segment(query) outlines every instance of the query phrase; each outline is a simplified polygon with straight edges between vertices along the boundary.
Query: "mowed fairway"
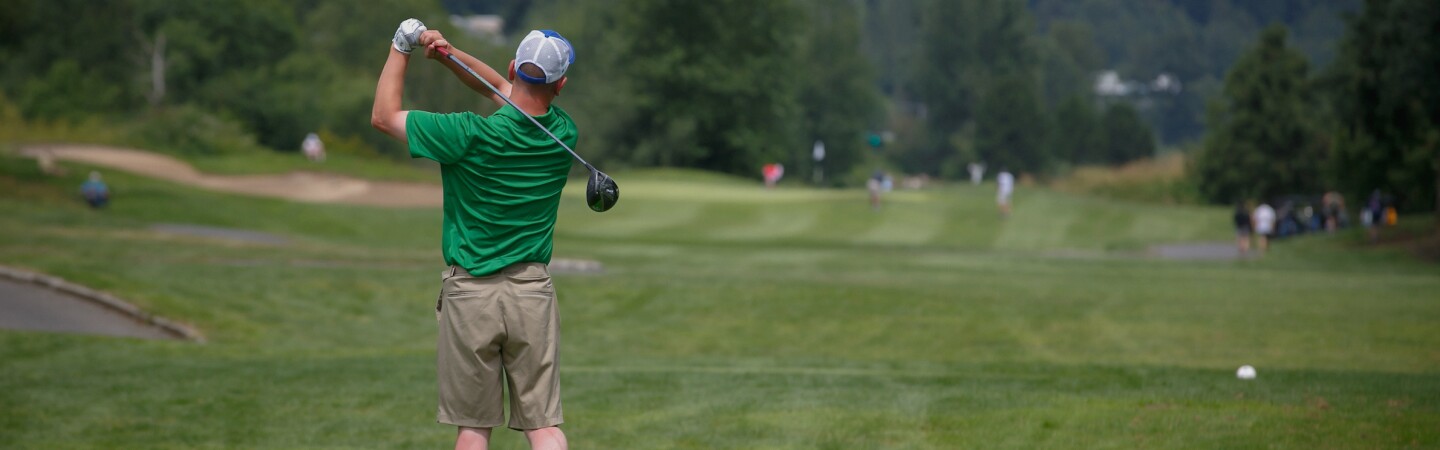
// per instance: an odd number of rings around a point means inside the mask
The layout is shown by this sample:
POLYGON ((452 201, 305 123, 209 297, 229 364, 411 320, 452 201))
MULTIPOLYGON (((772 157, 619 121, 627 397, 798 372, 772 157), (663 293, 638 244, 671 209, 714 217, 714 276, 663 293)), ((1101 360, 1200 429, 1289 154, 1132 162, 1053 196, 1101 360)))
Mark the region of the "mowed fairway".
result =
MULTIPOLYGON (((604 263, 602 274, 557 274, 564 336, 562 359, 567 436, 578 449, 1053 448, 1435 448, 1440 440, 1440 269, 1393 250, 1362 248, 1354 233, 1284 242, 1262 261, 1165 261, 1145 256, 1150 243, 1230 240, 1227 209, 1128 203, 1021 188, 1010 220, 996 217, 991 187, 962 186, 892 193, 881 211, 871 211, 861 190, 764 189, 748 181, 688 172, 616 173, 623 197, 615 210, 599 215, 582 206, 582 183, 573 180, 562 208, 555 254, 604 263), (1244 363, 1258 368, 1257 380, 1237 381, 1233 371, 1244 363)), ((109 211, 90 212, 73 197, 87 168, 71 164, 68 178, 41 177, 31 162, 0 155, 0 263, 45 272, 116 294, 155 313, 195 325, 210 339, 204 344, 0 331, 0 448, 447 448, 455 430, 434 423, 434 304, 440 274, 439 211, 310 205, 198 191, 174 184, 107 172, 118 199, 109 211), (290 242, 278 246, 152 232, 158 222, 218 226, 277 234, 290 242)), ((497 431, 494 449, 525 448, 520 433, 497 431)))

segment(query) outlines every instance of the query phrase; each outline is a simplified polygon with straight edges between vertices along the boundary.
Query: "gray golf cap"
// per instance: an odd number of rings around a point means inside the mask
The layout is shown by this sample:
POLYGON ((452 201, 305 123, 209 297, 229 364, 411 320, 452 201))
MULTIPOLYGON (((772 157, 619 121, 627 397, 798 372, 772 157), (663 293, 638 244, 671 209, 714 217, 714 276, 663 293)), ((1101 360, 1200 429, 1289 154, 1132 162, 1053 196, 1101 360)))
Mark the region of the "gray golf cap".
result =
POLYGON ((551 84, 563 78, 568 68, 574 61, 574 54, 572 46, 563 36, 552 30, 532 30, 522 41, 517 49, 515 58, 516 76, 525 81, 532 84, 551 84), (532 77, 519 70, 522 65, 527 63, 534 64, 544 73, 544 78, 532 77))

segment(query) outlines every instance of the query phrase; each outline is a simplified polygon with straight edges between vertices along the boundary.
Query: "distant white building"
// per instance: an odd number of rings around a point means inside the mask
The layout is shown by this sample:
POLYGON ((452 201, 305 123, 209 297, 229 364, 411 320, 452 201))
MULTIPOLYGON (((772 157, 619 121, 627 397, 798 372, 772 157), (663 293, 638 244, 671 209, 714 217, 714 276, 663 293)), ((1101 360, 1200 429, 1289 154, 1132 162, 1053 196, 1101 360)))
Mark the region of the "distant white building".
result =
POLYGON ((1124 96, 1129 94, 1131 90, 1127 83, 1122 80, 1116 71, 1102 71, 1097 75, 1094 89, 1096 94, 1102 96, 1124 96))
POLYGON ((1147 83, 1131 80, 1123 80, 1116 71, 1108 70, 1097 74, 1094 89, 1095 94, 1104 97, 1146 96, 1154 94, 1175 94, 1180 92, 1182 88, 1180 80, 1176 77, 1167 73, 1161 73, 1153 80, 1147 83))
POLYGON ((505 22, 504 18, 498 15, 470 15, 466 16, 450 15, 451 24, 472 36, 488 40, 498 45, 504 43, 504 34, 505 22))
POLYGON ((1150 88, 1152 92, 1165 93, 1179 93, 1182 88, 1181 83, 1179 79, 1167 73, 1160 73, 1150 84, 1150 88))

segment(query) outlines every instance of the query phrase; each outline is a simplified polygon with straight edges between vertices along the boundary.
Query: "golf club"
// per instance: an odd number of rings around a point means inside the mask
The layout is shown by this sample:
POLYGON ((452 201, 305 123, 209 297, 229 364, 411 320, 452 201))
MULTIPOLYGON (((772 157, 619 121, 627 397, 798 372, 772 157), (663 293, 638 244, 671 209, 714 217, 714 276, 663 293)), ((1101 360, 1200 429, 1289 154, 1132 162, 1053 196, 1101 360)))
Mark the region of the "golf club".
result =
MULTIPOLYGON (((597 169, 574 151, 537 120, 521 110, 522 114, 559 144, 591 172, 587 185, 586 194, 587 205, 594 211, 601 212, 609 210, 618 200, 618 187, 612 178, 597 169)), ((513 101, 469 67, 453 55, 446 47, 435 47, 437 51, 478 80, 508 104, 520 111, 520 109, 513 101)))

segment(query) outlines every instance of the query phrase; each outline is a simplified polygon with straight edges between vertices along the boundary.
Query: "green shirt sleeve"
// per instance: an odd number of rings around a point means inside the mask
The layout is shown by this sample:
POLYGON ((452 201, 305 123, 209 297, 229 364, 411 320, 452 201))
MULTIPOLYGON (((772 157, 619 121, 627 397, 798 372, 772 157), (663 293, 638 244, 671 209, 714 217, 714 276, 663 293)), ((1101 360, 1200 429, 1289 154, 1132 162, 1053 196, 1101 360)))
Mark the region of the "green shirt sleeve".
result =
POLYGON ((441 114, 422 111, 410 111, 406 120, 406 133, 411 157, 431 159, 443 164, 453 164, 463 159, 482 142, 497 142, 496 130, 486 118, 468 112, 441 114))

